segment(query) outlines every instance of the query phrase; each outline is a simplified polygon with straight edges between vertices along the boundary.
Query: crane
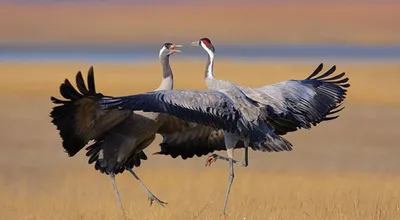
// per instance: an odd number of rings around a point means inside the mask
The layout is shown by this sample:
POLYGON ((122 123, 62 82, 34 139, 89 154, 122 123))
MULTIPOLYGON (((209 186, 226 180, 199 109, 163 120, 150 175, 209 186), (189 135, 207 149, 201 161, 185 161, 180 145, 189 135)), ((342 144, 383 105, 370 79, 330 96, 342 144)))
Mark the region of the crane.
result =
MULTIPOLYGON (((125 214, 121 199, 115 180, 115 175, 128 170, 146 191, 151 205, 154 201, 163 206, 166 203, 157 198, 144 184, 133 170, 134 167, 139 167, 142 160, 147 160, 147 157, 143 150, 149 146, 153 141, 158 130, 163 127, 169 116, 164 114, 128 110, 124 111, 115 110, 106 112, 101 109, 98 102, 104 95, 96 92, 94 77, 94 68, 90 67, 87 78, 87 88, 80 71, 76 74, 77 91, 67 78, 60 86, 60 93, 67 100, 61 100, 51 96, 51 100, 56 106, 52 110, 50 114, 53 123, 59 131, 62 141, 62 145, 68 156, 72 157, 88 144, 91 139, 95 142, 86 148, 86 154, 89 158, 88 163, 91 164, 95 162, 94 168, 109 176, 111 180, 117 199, 120 208, 123 214, 125 214)), ((159 54, 159 58, 162 68, 162 80, 159 86, 156 90, 173 90, 173 74, 170 66, 169 59, 170 55, 180 51, 177 48, 182 46, 169 43, 163 44, 159 54)))
MULTIPOLYGON (((318 77, 314 77, 324 68, 322 62, 306 80, 291 80, 272 85, 268 85, 256 88, 252 88, 240 85, 236 85, 246 96, 259 105, 271 108, 276 112, 283 116, 278 120, 285 120, 285 124, 275 120, 270 120, 269 123, 273 124, 276 133, 280 135, 285 135, 286 133, 295 131, 301 128, 310 129, 312 125, 316 125, 321 122, 336 119, 340 115, 332 115, 339 112, 345 107, 341 107, 341 101, 336 103, 334 107, 322 104, 329 98, 324 87, 318 88, 318 84, 315 80, 325 81, 341 85, 342 88, 347 88, 351 85, 347 83, 349 78, 342 78, 345 74, 345 72, 330 78, 325 78, 337 70, 335 65, 325 73, 318 77), (315 81, 305 81, 313 78, 315 81), (314 86, 306 85, 312 82, 314 86), (312 103, 307 103, 308 100, 312 100, 312 103)), ((197 41, 191 42, 192 46, 199 46, 205 50, 208 56, 205 71, 205 81, 209 89, 212 89, 215 83, 214 70, 213 72, 215 53, 215 48, 210 39, 205 37, 197 41)), ((218 159, 222 159, 228 162, 228 158, 216 154, 212 154, 207 158, 206 165, 209 165, 218 159)), ((239 164, 247 167, 248 161, 245 161, 239 164)))
MULTIPOLYGON (((319 76, 323 66, 321 63, 310 76, 303 80, 290 80, 257 88, 252 88, 240 86, 228 81, 216 79, 213 74, 214 55, 215 49, 208 38, 202 38, 197 42, 208 54, 205 79, 209 90, 188 90, 158 91, 128 96, 114 97, 103 97, 100 101, 101 108, 113 110, 115 108, 122 110, 126 109, 165 113, 179 118, 186 121, 201 124, 223 130, 223 136, 228 158, 214 154, 209 157, 209 162, 218 158, 229 161, 230 175, 222 213, 225 217, 227 202, 234 177, 233 163, 239 164, 246 167, 248 163, 248 146, 255 150, 272 152, 287 151, 292 150, 292 144, 281 136, 289 132, 295 131, 299 128, 308 128, 323 121, 335 119, 339 115, 333 115, 343 110, 340 107, 346 96, 348 86, 348 78, 343 78, 345 73, 332 76, 336 69, 335 66, 319 76), (233 159, 233 149, 245 147, 245 157, 243 163, 233 159)), ((165 149, 163 154, 170 154, 165 149)))

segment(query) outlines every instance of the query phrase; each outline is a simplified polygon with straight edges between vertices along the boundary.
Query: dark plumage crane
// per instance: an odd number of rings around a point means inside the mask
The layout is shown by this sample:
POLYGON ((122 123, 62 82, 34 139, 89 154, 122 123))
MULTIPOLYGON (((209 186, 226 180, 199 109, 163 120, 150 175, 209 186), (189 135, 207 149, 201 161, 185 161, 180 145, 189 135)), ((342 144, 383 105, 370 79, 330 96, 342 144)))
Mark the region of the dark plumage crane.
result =
MULTIPOLYGON (((147 157, 143 150, 147 148, 153 141, 156 133, 164 130, 169 131, 166 127, 166 122, 171 120, 168 115, 157 113, 127 110, 123 111, 113 110, 105 112, 100 107, 98 102, 104 96, 100 93, 97 93, 95 87, 93 66, 88 70, 87 82, 88 86, 87 88, 80 71, 76 76, 77 91, 67 78, 60 88, 60 93, 67 100, 61 100, 51 96, 52 103, 57 104, 52 110, 50 114, 53 123, 57 128, 63 141, 63 147, 71 158, 89 143, 92 139, 95 142, 86 148, 86 154, 89 158, 88 164, 95 163, 94 167, 102 173, 106 174, 110 177, 121 211, 125 213, 115 180, 115 175, 123 172, 124 170, 128 170, 147 192, 151 205, 154 200, 161 205, 167 204, 155 196, 144 184, 133 170, 134 167, 140 167, 142 159, 146 161, 147 157)), ((169 43, 165 43, 160 50, 159 57, 162 68, 162 82, 156 90, 173 90, 173 74, 169 62, 169 57, 176 52, 181 52, 176 48, 182 46, 169 43)))

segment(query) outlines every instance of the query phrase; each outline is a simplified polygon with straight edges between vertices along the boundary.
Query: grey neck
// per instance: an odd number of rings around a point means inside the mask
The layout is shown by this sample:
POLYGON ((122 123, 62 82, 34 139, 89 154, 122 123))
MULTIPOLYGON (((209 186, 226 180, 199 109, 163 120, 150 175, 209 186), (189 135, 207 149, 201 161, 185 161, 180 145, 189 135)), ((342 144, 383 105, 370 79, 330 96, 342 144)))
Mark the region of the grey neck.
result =
POLYGON ((161 55, 160 57, 160 61, 162 68, 163 74, 163 78, 161 83, 157 90, 172 90, 173 88, 173 75, 172 70, 169 63, 169 55, 161 55))

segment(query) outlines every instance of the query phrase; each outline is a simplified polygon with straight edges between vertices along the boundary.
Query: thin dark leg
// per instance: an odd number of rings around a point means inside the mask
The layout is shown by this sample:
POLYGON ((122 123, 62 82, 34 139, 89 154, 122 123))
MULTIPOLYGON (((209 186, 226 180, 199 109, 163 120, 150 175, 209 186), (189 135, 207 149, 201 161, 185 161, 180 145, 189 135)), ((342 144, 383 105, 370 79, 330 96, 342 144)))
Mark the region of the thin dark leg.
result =
POLYGON ((114 190, 115 194, 116 194, 117 200, 119 207, 123 214, 124 215, 125 215, 125 211, 123 207, 121 199, 116 183, 115 179, 115 175, 112 173, 110 174, 109 175, 109 176, 111 180, 114 190))
POLYGON ((160 205, 164 207, 165 204, 169 204, 167 203, 162 201, 155 196, 154 195, 145 185, 136 174, 132 169, 128 169, 129 172, 133 175, 136 180, 138 180, 141 185, 146 191, 148 195, 148 198, 150 202, 150 206, 152 205, 153 201, 157 202, 160 205))

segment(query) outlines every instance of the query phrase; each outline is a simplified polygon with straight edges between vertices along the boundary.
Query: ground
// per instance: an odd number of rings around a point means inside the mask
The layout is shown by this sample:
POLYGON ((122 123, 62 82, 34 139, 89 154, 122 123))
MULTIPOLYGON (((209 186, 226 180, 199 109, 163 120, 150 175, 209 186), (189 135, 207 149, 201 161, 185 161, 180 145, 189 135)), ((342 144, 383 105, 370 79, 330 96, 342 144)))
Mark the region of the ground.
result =
MULTIPOLYGON (((227 210, 231 219, 344 219, 354 220, 397 219, 400 214, 400 178, 399 143, 400 89, 396 84, 399 79, 400 64, 392 63, 370 63, 350 64, 337 62, 337 72, 346 72, 351 84, 344 109, 339 119, 321 124, 310 130, 304 130, 286 136, 294 145, 293 152, 273 153, 250 152, 250 162, 247 168, 238 167, 227 210)), ((0 212, 3 219, 120 219, 119 211, 109 179, 92 168, 83 152, 70 159, 62 150, 60 138, 48 115, 52 106, 49 99, 51 95, 59 96, 58 87, 65 78, 74 79, 76 72, 81 69, 85 75, 90 63, 6 63, 0 64, 0 114, 0 150, 0 212)), ((228 164, 218 161, 210 167, 204 167, 205 157, 188 160, 176 159, 150 154, 157 151, 159 136, 146 152, 149 157, 137 171, 138 175, 159 198, 169 203, 165 208, 154 205, 149 207, 146 194, 128 172, 116 177, 125 207, 131 219, 218 219, 222 206, 228 175, 228 164)), ((160 68, 157 63, 150 62, 146 64, 94 64, 97 90, 110 95, 120 95, 147 91, 156 88, 161 79, 160 68)), ((245 85, 254 86, 274 83, 282 80, 304 78, 316 68, 318 64, 259 63, 220 61, 216 65, 216 76, 245 85)), ((175 75, 177 89, 204 88, 203 76, 204 62, 173 60, 172 65, 175 75)), ((238 151, 234 156, 240 160, 244 152, 238 151)), ((334 63, 325 63, 326 70, 334 63)))

